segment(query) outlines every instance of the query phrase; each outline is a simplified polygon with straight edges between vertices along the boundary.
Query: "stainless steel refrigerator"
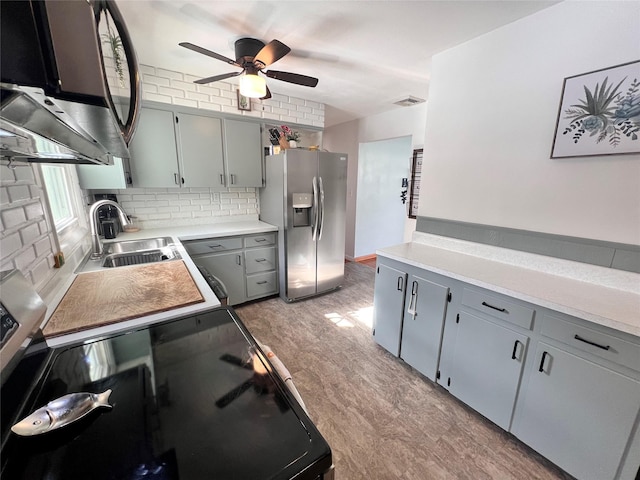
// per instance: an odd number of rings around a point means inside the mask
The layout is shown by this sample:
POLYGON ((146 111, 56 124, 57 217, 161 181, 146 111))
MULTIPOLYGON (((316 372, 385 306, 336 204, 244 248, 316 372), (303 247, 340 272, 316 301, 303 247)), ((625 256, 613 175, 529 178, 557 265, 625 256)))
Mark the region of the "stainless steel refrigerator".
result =
POLYGON ((347 154, 321 152, 302 149, 288 149, 282 154, 266 156, 266 186, 260 190, 260 219, 279 228, 278 243, 280 297, 289 302, 327 292, 338 288, 342 283, 344 276, 347 154))

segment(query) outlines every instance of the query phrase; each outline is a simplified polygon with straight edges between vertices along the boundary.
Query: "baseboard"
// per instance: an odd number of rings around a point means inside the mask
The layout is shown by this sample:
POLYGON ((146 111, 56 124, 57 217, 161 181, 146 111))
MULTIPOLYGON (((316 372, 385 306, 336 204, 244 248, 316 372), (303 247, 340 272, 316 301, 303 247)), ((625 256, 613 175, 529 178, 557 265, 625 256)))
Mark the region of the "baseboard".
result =
POLYGON ((370 254, 372 255, 367 255, 354 258, 353 261, 356 262, 362 262, 370 260, 375 259, 377 258, 376 254, 370 254))

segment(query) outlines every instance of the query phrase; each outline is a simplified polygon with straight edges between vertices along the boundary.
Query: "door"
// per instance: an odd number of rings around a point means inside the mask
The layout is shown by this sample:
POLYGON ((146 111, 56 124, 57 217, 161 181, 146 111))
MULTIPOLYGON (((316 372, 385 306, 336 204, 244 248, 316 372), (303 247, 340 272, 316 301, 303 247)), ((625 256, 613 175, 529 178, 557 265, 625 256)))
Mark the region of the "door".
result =
POLYGON ((410 136, 387 140, 363 143, 359 147, 355 229, 354 257, 356 258, 373 254, 378 249, 404 242, 405 224, 407 220, 407 205, 402 202, 401 193, 409 188, 403 187, 403 179, 409 178, 409 166, 412 153, 412 140, 410 136))
POLYGON ((400 346, 407 274, 404 272, 382 264, 377 265, 374 292, 374 309, 373 330, 374 340, 397 357, 400 352, 400 346))
POLYGON ((220 180, 224 175, 222 143, 222 132, 221 119, 183 113, 176 115, 179 134, 182 171, 182 185, 186 187, 210 187, 219 184, 220 180))
POLYGON ((174 114, 170 111, 151 108, 142 108, 139 122, 135 136, 130 145, 132 176, 135 187, 176 187, 180 184, 175 180, 179 177, 176 138, 174 127, 174 114))
POLYGON ((524 407, 514 425, 513 433, 526 444, 577 478, 585 479, 614 479, 640 406, 640 383, 606 368, 541 342, 538 346, 531 376, 523 396, 524 407))
POLYGON ((449 392, 505 430, 509 429, 529 337, 462 311, 459 317, 459 322, 453 359, 452 373, 450 379, 449 392))
POLYGON ((224 123, 225 135, 225 148, 228 179, 227 185, 231 187, 263 187, 263 175, 262 160, 263 156, 260 124, 241 121, 229 120, 225 119, 224 123))
POLYGON ((317 246, 317 292, 321 293, 341 286, 344 276, 345 230, 346 198, 347 154, 323 153, 319 153, 318 170, 319 201, 321 205, 317 246))
POLYGON ((223 283, 227 292, 229 305, 235 305, 246 301, 245 287, 244 260, 242 251, 232 252, 208 255, 204 255, 194 258, 194 263, 203 267, 213 275, 219 278, 223 283))
POLYGON ((314 184, 313 180, 318 174, 317 152, 298 149, 288 149, 285 154, 285 192, 286 198, 284 222, 285 226, 286 278, 286 297, 290 300, 316 294, 316 243, 313 237, 315 216, 318 212, 315 203, 309 212, 303 212, 308 221, 302 221, 301 216, 294 217, 293 194, 302 194, 314 199, 314 184))
POLYGON ((446 310, 449 288, 416 276, 412 275, 407 284, 400 356, 403 360, 431 380, 435 382, 437 371, 440 347, 446 310))

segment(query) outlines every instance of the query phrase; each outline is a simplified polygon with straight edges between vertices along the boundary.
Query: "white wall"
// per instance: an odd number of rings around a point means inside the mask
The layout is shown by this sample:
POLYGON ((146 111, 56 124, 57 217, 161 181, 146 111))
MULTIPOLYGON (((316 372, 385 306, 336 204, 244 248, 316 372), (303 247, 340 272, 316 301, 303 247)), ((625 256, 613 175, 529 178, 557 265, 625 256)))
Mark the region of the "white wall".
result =
POLYGON ((640 59, 640 2, 581 1, 563 2, 456 47, 434 57, 426 130, 423 169, 428 175, 423 174, 419 215, 631 244, 640 244, 640 154, 563 159, 549 159, 564 78, 640 59))
MULTIPOLYGON (((408 135, 412 135, 413 148, 422 148, 426 121, 427 104, 423 103, 409 107, 402 107, 376 115, 329 127, 324 130, 323 139, 323 148, 335 152, 343 152, 348 154, 347 194, 346 241, 345 249, 347 258, 353 259, 355 255, 355 236, 358 160, 358 152, 360 143, 389 139, 408 135)), ((405 241, 410 241, 411 234, 415 228, 415 220, 407 218, 405 225, 405 241)), ((406 163, 410 165, 410 158, 406 163)))

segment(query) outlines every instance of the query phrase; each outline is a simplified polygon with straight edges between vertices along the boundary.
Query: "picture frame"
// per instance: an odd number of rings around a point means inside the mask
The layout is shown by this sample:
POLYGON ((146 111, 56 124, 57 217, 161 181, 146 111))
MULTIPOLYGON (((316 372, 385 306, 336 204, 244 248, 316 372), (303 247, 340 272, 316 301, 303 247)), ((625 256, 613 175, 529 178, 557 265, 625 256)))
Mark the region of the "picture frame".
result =
POLYGON ((238 110, 245 111, 251 111, 251 98, 245 96, 241 94, 239 89, 237 89, 237 105, 238 110))
POLYGON ((551 158, 581 157, 640 153, 640 59, 623 64, 565 78, 564 80, 551 153, 551 158))

